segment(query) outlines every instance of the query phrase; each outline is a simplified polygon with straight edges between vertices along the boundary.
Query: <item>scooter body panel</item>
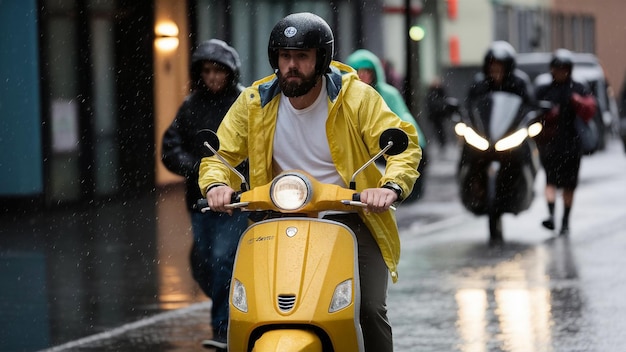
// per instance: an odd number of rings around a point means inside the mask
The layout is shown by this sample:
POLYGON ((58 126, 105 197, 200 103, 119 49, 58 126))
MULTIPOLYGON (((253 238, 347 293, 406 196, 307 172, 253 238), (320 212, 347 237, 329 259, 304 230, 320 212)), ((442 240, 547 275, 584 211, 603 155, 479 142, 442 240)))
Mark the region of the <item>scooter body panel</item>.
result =
POLYGON ((230 302, 229 351, 248 351, 257 339, 270 330, 280 340, 282 334, 298 333, 298 329, 315 331, 322 340, 331 341, 335 351, 359 351, 363 344, 359 321, 360 296, 358 274, 357 245, 354 233, 345 225, 327 220, 302 217, 287 217, 262 221, 251 226, 241 238, 234 265, 233 280, 238 280, 245 288, 248 301, 248 312, 242 312, 230 302), (335 287, 346 280, 352 280, 352 301, 347 307, 332 313, 328 313, 335 287))

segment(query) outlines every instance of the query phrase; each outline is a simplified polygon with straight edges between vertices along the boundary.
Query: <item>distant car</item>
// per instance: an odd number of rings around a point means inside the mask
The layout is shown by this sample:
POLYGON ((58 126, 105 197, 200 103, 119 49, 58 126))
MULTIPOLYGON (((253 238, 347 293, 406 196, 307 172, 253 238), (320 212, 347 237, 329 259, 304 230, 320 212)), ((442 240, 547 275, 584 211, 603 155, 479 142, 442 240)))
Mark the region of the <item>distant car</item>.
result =
MULTIPOLYGON (((606 79, 605 73, 596 56, 590 53, 573 53, 574 57, 574 65, 572 75, 575 80, 587 83, 598 102, 598 112, 594 118, 600 134, 599 149, 604 149, 606 144, 606 139, 612 134, 618 131, 620 123, 618 108, 613 92, 606 79)), ((530 79, 535 85, 547 83, 551 81, 551 76, 549 73, 549 64, 552 58, 552 52, 537 52, 535 53, 519 53, 516 57, 517 67, 521 70, 528 74, 530 79)))

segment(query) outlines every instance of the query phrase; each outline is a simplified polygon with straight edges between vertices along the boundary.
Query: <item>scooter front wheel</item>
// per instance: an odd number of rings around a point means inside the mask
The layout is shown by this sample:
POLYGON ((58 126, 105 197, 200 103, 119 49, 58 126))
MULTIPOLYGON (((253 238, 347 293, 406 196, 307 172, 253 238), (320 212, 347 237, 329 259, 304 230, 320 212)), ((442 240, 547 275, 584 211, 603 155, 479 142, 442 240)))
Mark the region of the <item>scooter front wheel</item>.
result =
POLYGON ((318 336, 314 332, 303 330, 290 329, 288 330, 274 330, 264 333, 254 344, 253 352, 322 352, 322 344, 318 336))

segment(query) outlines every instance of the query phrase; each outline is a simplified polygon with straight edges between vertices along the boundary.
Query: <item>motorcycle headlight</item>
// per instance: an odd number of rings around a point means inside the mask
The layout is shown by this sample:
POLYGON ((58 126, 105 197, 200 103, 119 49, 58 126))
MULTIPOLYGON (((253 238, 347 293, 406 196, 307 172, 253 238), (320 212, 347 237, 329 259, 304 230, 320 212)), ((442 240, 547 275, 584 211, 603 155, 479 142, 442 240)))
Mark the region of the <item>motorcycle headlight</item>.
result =
POLYGON ((306 177, 296 174, 286 174, 276 178, 273 182, 271 187, 270 196, 273 203, 279 208, 285 210, 295 210, 301 208, 309 202, 312 192, 312 188, 310 183, 306 177))
POLYGON ((238 280, 234 278, 233 283, 233 288, 232 303, 234 307, 243 312, 247 314, 248 310, 247 299, 245 286, 238 280))
POLYGON ((455 123, 454 129, 455 133, 459 136, 462 137, 464 134, 467 127, 465 123, 460 122, 456 124, 455 123))
POLYGON ((542 131, 543 127, 542 123, 540 122, 536 122, 534 123, 528 127, 528 133, 529 137, 534 137, 536 136, 542 131))
POLYGON ((471 128, 466 126, 463 131, 463 136, 468 144, 482 151, 488 150, 489 146, 489 141, 482 137, 478 134, 471 128))
POLYGON ((498 141, 494 146, 496 151, 503 151, 511 149, 516 147, 520 145, 528 136, 528 132, 526 128, 518 130, 512 134, 498 141))
POLYGON ((329 308, 329 313, 335 312, 345 308, 352 302, 352 278, 337 285, 334 291, 331 302, 329 308))

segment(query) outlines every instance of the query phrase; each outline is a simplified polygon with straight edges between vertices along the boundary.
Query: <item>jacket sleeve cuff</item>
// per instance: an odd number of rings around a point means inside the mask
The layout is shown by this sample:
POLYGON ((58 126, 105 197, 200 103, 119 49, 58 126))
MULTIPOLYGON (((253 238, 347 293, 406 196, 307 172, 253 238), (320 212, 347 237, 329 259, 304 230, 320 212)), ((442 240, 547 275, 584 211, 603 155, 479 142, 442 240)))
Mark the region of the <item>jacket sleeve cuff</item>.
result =
POLYGON ((222 186, 226 186, 226 184, 224 183, 212 183, 214 184, 210 184, 206 189, 204 193, 204 197, 206 197, 206 196, 211 189, 215 187, 222 186))

